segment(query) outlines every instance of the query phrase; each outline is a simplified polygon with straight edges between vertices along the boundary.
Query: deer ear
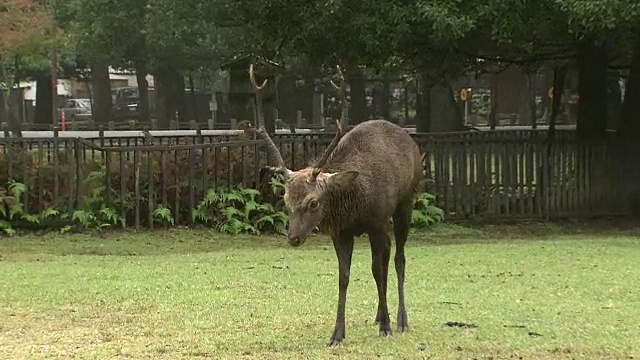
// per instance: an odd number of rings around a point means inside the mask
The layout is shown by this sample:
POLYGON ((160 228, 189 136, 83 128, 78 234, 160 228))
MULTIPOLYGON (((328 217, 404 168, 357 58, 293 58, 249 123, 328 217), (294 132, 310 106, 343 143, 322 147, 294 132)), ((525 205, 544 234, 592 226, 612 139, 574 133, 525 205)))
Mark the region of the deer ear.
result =
POLYGON ((327 187, 333 190, 338 190, 342 189, 346 187, 354 180, 360 175, 357 171, 342 171, 335 173, 326 173, 324 179, 325 183, 327 187))

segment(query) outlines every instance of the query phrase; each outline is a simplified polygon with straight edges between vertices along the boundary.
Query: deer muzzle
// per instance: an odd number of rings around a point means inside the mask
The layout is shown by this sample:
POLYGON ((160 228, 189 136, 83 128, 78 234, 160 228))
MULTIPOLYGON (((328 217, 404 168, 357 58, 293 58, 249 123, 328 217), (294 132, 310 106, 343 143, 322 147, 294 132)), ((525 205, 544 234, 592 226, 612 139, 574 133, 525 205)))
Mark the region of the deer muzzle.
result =
POLYGON ((291 236, 291 234, 288 238, 289 244, 294 247, 301 246, 305 239, 298 236, 291 236))
POLYGON ((302 245, 305 241, 309 233, 306 229, 302 229, 294 226, 295 227, 290 227, 288 233, 288 241, 291 246, 296 247, 302 245))

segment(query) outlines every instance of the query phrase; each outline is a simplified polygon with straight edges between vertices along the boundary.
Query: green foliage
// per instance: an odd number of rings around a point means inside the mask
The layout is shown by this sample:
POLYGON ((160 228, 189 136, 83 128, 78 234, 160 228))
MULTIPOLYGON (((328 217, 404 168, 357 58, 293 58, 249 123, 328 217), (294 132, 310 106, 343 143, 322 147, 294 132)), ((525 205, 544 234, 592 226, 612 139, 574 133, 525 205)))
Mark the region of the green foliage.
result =
POLYGON ((41 224, 43 220, 55 218, 63 220, 69 216, 52 207, 45 208, 43 211, 37 214, 32 214, 25 211, 25 207, 23 199, 27 188, 22 182, 10 181, 8 188, 0 187, 0 230, 5 234, 10 236, 15 234, 14 224, 19 221, 23 221, 32 224, 37 225, 41 224))
MULTIPOLYGON (((210 188, 204 200, 192 211, 192 221, 212 226, 218 231, 225 233, 236 234, 245 233, 258 235, 264 233, 274 232, 282 234, 286 233, 288 218, 287 214, 282 210, 269 203, 261 203, 257 197, 261 194, 258 190, 247 188, 238 188, 225 192, 220 191, 215 188, 210 188)), ((277 180, 272 180, 272 190, 278 191, 277 180)))
POLYGON ((166 224, 174 225, 175 223, 175 219, 172 214, 170 209, 167 207, 163 205, 157 205, 153 212, 153 218, 157 221, 166 224))
POLYGON ((7 188, 0 188, 0 214, 2 217, 0 220, 0 228, 6 235, 13 235, 15 231, 12 226, 11 222, 23 217, 24 217, 23 210, 23 205, 21 198, 26 190, 24 184, 12 181, 7 188))
POLYGON ((430 226, 437 223, 444 221, 444 211, 435 205, 435 196, 429 193, 423 192, 415 199, 411 222, 412 226, 417 228, 430 226))
POLYGON ((116 225, 120 225, 121 227, 125 227, 125 223, 124 218, 113 209, 108 207, 101 207, 98 211, 92 212, 89 210, 75 210, 72 215, 72 220, 77 221, 83 228, 93 228, 99 231, 103 231, 116 225))
POLYGON ((104 169, 93 171, 84 179, 84 184, 92 190, 88 196, 84 196, 83 206, 72 214, 72 219, 78 221, 84 228, 92 227, 98 230, 102 230, 117 225, 122 227, 126 227, 126 219, 115 210, 114 203, 108 204, 106 200, 107 191, 115 192, 113 189, 107 189, 105 185, 105 178, 106 174, 104 169))
MULTIPOLYGON (((269 186, 276 199, 274 204, 262 201, 258 189, 238 187, 230 191, 223 191, 219 188, 211 187, 200 203, 191 210, 191 223, 210 226, 222 233, 237 234, 241 233, 258 235, 268 233, 287 234, 288 216, 284 209, 282 198, 284 187, 281 177, 275 175, 270 179, 269 186)), ((15 231, 13 225, 17 221, 25 221, 34 224, 41 224, 44 219, 72 220, 82 228, 103 231, 117 226, 126 228, 126 218, 111 205, 106 203, 105 196, 104 175, 104 171, 93 171, 87 177, 83 183, 91 185, 91 193, 84 197, 83 206, 70 215, 52 207, 48 207, 38 214, 31 214, 24 211, 23 197, 27 189, 25 185, 14 181, 6 188, 0 188, 0 228, 6 235, 13 235, 15 231)), ((429 226, 444 220, 444 212, 434 204, 435 196, 423 192, 416 200, 412 216, 412 226, 417 227, 429 226)), ((157 205, 152 213, 153 220, 168 226, 175 226, 177 222, 169 207, 162 205, 157 205)), ((64 225, 60 231, 64 234, 72 229, 71 225, 64 225)))

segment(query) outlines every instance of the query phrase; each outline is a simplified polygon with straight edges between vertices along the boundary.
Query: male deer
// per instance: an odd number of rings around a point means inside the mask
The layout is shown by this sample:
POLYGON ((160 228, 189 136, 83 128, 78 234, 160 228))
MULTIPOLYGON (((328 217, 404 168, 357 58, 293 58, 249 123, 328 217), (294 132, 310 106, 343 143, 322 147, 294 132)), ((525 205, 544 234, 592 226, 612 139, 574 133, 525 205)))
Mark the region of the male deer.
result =
POLYGON ((349 283, 354 237, 368 233, 372 256, 372 272, 377 286, 378 306, 375 322, 379 324, 379 336, 388 336, 392 334, 387 302, 387 283, 390 255, 389 218, 392 217, 396 246, 394 263, 397 275, 399 300, 397 318, 397 328, 400 333, 409 329, 404 296, 405 264, 404 247, 408 236, 414 199, 423 184, 422 158, 417 144, 403 128, 385 120, 370 120, 361 123, 343 135, 342 128, 346 113, 345 100, 345 81, 338 65, 339 84, 332 83, 340 92, 342 112, 341 120, 337 122, 337 133, 323 155, 311 166, 295 171, 288 169, 278 149, 265 130, 260 92, 266 84, 266 80, 259 86, 254 78, 253 63, 249 68, 250 81, 255 92, 258 124, 257 135, 265 141, 276 164, 272 171, 282 174, 285 180, 284 201, 289 214, 288 241, 291 246, 300 246, 316 226, 331 236, 339 264, 339 290, 336 323, 328 346, 338 346, 345 337, 345 311, 347 288, 349 283))

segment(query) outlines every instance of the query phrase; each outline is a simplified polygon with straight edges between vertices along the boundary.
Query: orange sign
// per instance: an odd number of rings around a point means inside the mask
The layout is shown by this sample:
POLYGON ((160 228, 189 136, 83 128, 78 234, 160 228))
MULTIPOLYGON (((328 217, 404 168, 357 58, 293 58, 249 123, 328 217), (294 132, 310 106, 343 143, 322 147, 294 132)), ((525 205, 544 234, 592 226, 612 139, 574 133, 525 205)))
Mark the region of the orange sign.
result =
POLYGON ((462 101, 467 101, 468 99, 468 90, 465 88, 464 88, 460 90, 460 97, 462 101))

